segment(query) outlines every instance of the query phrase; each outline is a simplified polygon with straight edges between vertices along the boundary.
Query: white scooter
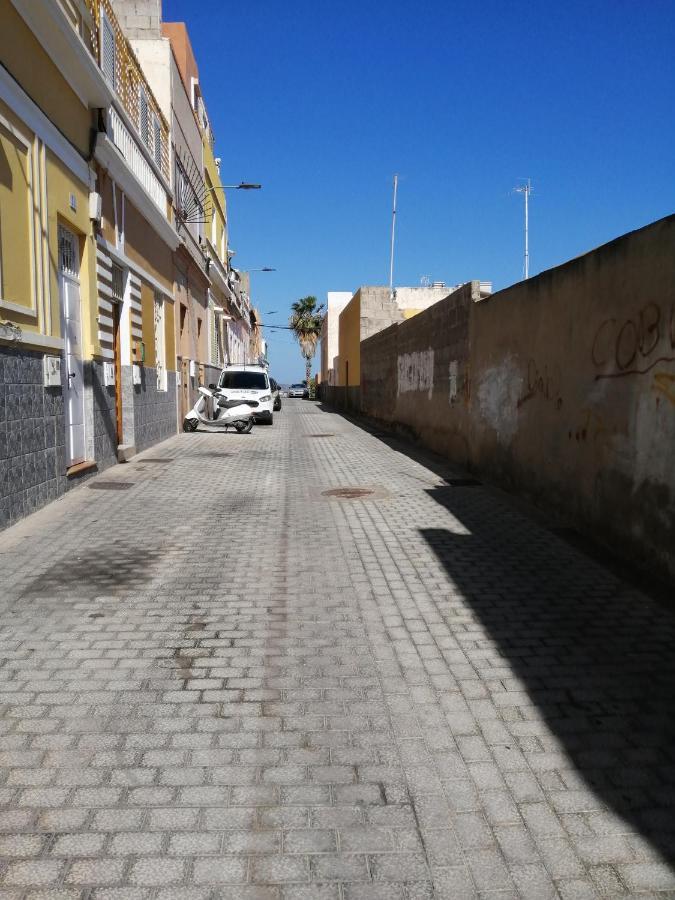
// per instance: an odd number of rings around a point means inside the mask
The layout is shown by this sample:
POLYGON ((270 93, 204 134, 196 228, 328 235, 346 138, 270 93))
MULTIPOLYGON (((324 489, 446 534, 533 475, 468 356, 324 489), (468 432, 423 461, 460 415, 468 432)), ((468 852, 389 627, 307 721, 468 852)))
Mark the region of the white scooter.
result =
POLYGON ((252 430, 254 416, 251 406, 245 401, 238 399, 229 399, 218 389, 213 386, 207 388, 200 385, 198 399, 193 407, 187 414, 183 422, 183 431, 188 432, 194 432, 200 424, 212 427, 222 427, 226 432, 231 425, 239 434, 247 434, 252 430))

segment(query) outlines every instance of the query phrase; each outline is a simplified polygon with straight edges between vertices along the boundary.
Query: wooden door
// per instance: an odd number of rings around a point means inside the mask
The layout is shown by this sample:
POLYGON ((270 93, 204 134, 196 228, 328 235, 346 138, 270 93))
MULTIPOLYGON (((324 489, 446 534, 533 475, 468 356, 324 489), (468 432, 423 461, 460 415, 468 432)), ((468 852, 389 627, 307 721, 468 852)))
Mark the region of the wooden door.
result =
POLYGON ((112 303, 113 332, 113 345, 115 380, 115 401, 116 423, 116 433, 118 446, 124 444, 123 437, 122 398, 121 369, 120 330, 120 308, 119 303, 112 303))

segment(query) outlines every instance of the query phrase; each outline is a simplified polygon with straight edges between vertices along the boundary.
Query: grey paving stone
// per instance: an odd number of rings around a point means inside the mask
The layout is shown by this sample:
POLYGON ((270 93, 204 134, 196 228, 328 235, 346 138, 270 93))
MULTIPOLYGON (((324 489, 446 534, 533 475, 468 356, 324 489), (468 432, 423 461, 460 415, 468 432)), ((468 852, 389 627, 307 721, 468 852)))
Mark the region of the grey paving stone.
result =
POLYGON ((672 750, 663 686, 671 683, 675 616, 641 598, 490 489, 452 488, 435 473, 436 464, 399 452, 352 423, 308 403, 288 404, 272 429, 257 429, 249 436, 179 435, 161 447, 174 460, 160 471, 132 461, 123 472, 136 483, 129 493, 78 491, 0 534, 0 556, 12 563, 3 574, 0 645, 0 899, 118 900, 422 900, 458 898, 665 896, 674 892, 672 750), (327 501, 320 492, 355 478, 387 492, 369 501, 327 501), (250 578, 250 547, 265 545, 271 566, 250 578), (232 567, 225 585, 218 566, 203 564, 225 550, 232 567), (307 433, 335 432, 335 440, 309 441, 307 433))

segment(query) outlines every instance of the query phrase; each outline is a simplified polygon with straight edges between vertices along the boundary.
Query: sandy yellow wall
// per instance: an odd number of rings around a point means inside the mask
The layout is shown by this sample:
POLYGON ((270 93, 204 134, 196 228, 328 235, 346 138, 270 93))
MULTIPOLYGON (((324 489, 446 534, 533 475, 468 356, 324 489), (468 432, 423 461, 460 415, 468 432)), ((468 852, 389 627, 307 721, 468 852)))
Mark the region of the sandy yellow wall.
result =
POLYGON ((176 371, 175 315, 175 303, 165 302, 165 317, 166 367, 167 371, 176 371))
POLYGON ((361 310, 360 297, 357 293, 341 313, 339 319, 339 345, 338 386, 358 386, 360 382, 360 314, 361 310), (347 385, 347 361, 349 370, 349 385, 347 385))
MULTIPOLYGON (((34 154, 32 147, 26 148, 21 140, 0 123, 0 222, 1 274, 0 295, 1 299, 26 308, 26 315, 17 314, 17 321, 22 327, 31 323, 31 311, 34 303, 33 272, 31 245, 32 213, 28 186, 30 182, 34 154)), ((32 144, 34 140, 34 134, 28 131, 6 105, 0 102, 0 114, 18 133, 32 144)))
POLYGON ((4 66, 39 107, 85 158, 88 154, 91 119, 90 112, 80 101, 58 69, 50 59, 9 0, 0 0, 0 59, 4 66))
POLYGON ((171 251, 130 202, 127 197, 125 204, 125 252, 128 257, 147 272, 165 287, 167 293, 173 295, 173 261, 171 251))
MULTIPOLYGON (((220 175, 215 164, 215 160, 211 146, 208 140, 204 139, 203 144, 203 153, 204 165, 207 176, 212 186, 216 188, 212 193, 213 201, 216 210, 217 224, 216 248, 220 256, 222 234, 225 229, 226 211, 226 201, 225 192, 219 188, 222 186, 220 175)), ((211 239, 210 222, 206 226, 207 238, 211 239)), ((226 259, 222 258, 221 261, 226 264, 226 259)), ((209 209, 208 200, 207 202, 207 209, 209 209)))
POLYGON ((156 365, 155 343, 154 336, 154 289, 144 281, 141 285, 142 329, 143 340, 145 347, 145 358, 144 362, 146 366, 153 367, 156 365))

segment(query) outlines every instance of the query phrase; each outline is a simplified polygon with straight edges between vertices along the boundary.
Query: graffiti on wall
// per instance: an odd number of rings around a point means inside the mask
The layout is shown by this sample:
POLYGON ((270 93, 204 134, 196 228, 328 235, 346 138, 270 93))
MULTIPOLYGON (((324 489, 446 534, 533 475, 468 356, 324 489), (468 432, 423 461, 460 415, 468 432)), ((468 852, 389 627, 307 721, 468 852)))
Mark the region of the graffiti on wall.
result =
POLYGON ((529 358, 527 368, 526 392, 518 399, 517 405, 518 409, 530 400, 539 397, 552 402, 556 409, 560 409, 563 403, 561 392, 561 371, 558 365, 549 367, 547 363, 541 368, 534 359, 529 358))
POLYGON ((433 392, 434 360, 434 352, 432 348, 427 350, 399 355, 397 359, 398 369, 398 395, 410 392, 426 392, 430 400, 433 392))
POLYGON ((458 361, 454 360, 449 363, 449 403, 451 404, 456 400, 458 393, 458 361))
POLYGON ((596 330, 591 347, 592 362, 598 371, 595 376, 596 380, 646 374, 659 363, 675 361, 675 301, 667 309, 652 301, 647 303, 633 315, 625 319, 610 318, 603 321, 596 330))
POLYGON ((478 391, 478 402, 481 416, 493 429, 499 442, 505 444, 509 444, 518 431, 517 403, 522 393, 524 380, 519 364, 509 355, 497 366, 489 368, 481 375, 478 391))

